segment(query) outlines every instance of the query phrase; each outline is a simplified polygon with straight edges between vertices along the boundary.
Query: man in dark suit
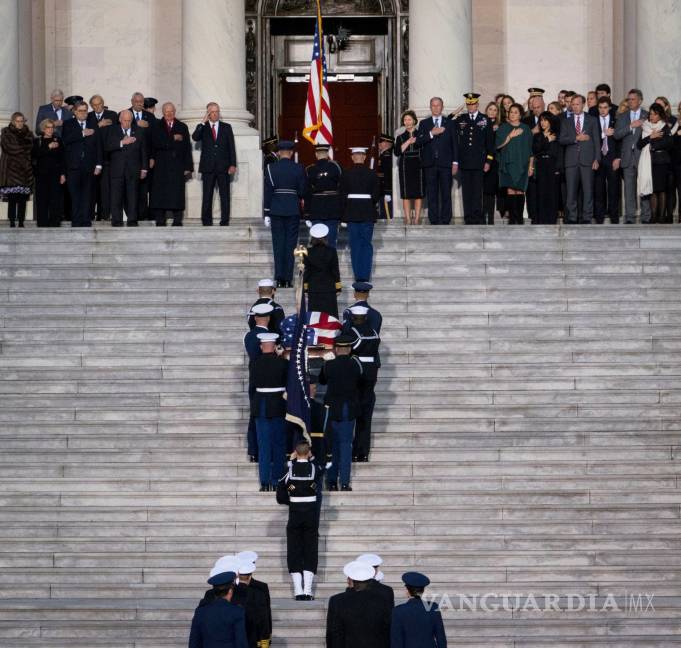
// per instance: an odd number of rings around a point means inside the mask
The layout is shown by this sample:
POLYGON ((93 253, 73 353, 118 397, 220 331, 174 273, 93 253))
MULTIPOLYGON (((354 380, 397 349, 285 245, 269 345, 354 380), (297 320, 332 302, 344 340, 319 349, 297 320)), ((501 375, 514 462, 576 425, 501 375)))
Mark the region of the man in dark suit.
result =
POLYGON ((598 102, 598 110, 599 140, 601 148, 601 159, 599 167, 595 173, 594 198, 594 216, 597 223, 601 225, 608 214, 613 225, 619 223, 619 209, 621 186, 619 171, 620 159, 620 143, 614 138, 616 120, 611 111, 610 97, 604 96, 598 102))
MULTIPOLYGON (((620 165, 623 177, 625 202, 624 207, 624 219, 627 224, 635 224, 638 199, 637 183, 638 175, 638 165, 641 152, 637 145, 641 138, 642 126, 648 117, 648 112, 641 107, 643 96, 641 90, 634 88, 629 91, 627 98, 629 110, 619 115, 616 126, 614 136, 621 144, 621 161, 620 165)), ((651 219, 650 199, 640 198, 640 212, 641 223, 648 223, 651 219)))
POLYGON ((454 123, 443 115, 443 100, 438 97, 433 97, 430 102, 431 116, 421 121, 418 127, 416 139, 421 149, 422 163, 425 173, 428 208, 428 217, 432 225, 450 224, 452 216, 452 203, 451 199, 452 179, 458 171, 458 150, 456 130, 454 123))
POLYGON ((64 123, 62 138, 65 150, 67 173, 67 184, 71 198, 72 220, 72 227, 90 227, 92 219, 92 203, 91 199, 95 178, 102 173, 102 156, 101 139, 97 137, 94 129, 87 127, 88 105, 82 101, 73 106, 75 119, 70 119, 64 123))
MULTIPOLYGON (((598 103, 603 98, 607 99, 609 103, 609 112, 614 123, 615 117, 616 119, 617 106, 612 103, 610 86, 606 83, 601 83, 596 86, 595 90, 598 103)), ((589 114, 595 117, 600 117, 600 110, 597 102, 596 106, 592 106, 588 111, 589 114)))
POLYGON ((139 182, 146 177, 148 168, 147 149, 145 139, 145 130, 133 124, 132 112, 125 110, 118 116, 119 126, 113 126, 105 130, 105 151, 108 153, 110 160, 111 203, 112 226, 119 227, 123 225, 123 209, 125 208, 128 226, 137 226, 138 190, 139 182))
POLYGON ((167 212, 172 212, 174 226, 181 226, 186 202, 185 182, 191 178, 194 169, 190 137, 187 125, 176 119, 176 110, 174 104, 167 102, 162 107, 163 118, 154 122, 151 130, 152 142, 152 154, 149 165, 154 168, 149 207, 155 219, 157 226, 165 226, 167 222, 167 212))
POLYGON ((199 172, 202 178, 202 204, 201 217, 203 226, 211 226, 213 222, 213 203, 214 191, 217 183, 220 199, 221 213, 220 226, 229 226, 230 212, 230 182, 237 169, 236 151, 234 137, 231 125, 220 120, 220 109, 218 103, 212 102, 207 105, 207 111, 202 122, 197 125, 191 139, 200 144, 201 152, 199 167, 199 172))
POLYGON ((482 206, 483 175, 490 169, 490 164, 494 159, 494 132, 491 124, 485 115, 479 112, 479 94, 470 92, 464 95, 467 111, 455 120, 458 138, 459 164, 464 216, 465 224, 483 225, 482 206))
POLYGON ((564 161, 567 194, 566 201, 566 215, 567 223, 578 223, 578 198, 580 187, 582 191, 582 206, 581 223, 591 223, 593 215, 593 191, 594 173, 598 168, 601 155, 598 122, 594 117, 584 113, 585 98, 577 93, 571 100, 571 116, 561 120, 560 137, 559 141, 565 150, 564 161))
MULTIPOLYGON (((151 159, 151 146, 152 140, 150 128, 157 119, 154 114, 146 106, 148 100, 154 98, 145 98, 141 92, 134 92, 131 98, 131 106, 129 109, 133 115, 133 124, 137 127, 145 129, 145 144, 147 148, 147 156, 151 159)), ((137 210, 138 220, 150 220, 148 202, 153 173, 153 165, 150 165, 147 176, 144 180, 140 180, 138 191, 138 206, 137 210)))
MULTIPOLYGON (((539 120, 540 114, 546 110, 545 103, 543 96, 544 92, 542 88, 533 87, 528 89, 529 94, 528 105, 528 113, 523 117, 522 122, 531 128, 533 135, 540 132, 539 120)), ((526 192, 526 203, 528 214, 530 221, 534 221, 538 210, 537 202, 538 198, 537 183, 536 175, 533 175, 528 178, 528 184, 526 192)))
POLYGON ((109 161, 107 153, 104 149, 107 130, 111 125, 117 123, 118 117, 115 112, 106 108, 104 100, 100 95, 93 95, 89 102, 92 109, 88 114, 86 123, 87 127, 96 131, 96 136, 100 138, 103 151, 103 167, 102 172, 95 180, 94 189, 92 193, 92 211, 95 215, 95 220, 110 220, 111 214, 109 161))
POLYGON ((64 121, 74 118, 72 112, 64 106, 64 92, 58 88, 52 91, 50 98, 50 103, 39 107, 36 118, 36 124, 35 131, 36 135, 42 134, 40 127, 41 122, 46 119, 50 119, 55 121, 55 135, 61 138, 62 132, 62 128, 64 121))

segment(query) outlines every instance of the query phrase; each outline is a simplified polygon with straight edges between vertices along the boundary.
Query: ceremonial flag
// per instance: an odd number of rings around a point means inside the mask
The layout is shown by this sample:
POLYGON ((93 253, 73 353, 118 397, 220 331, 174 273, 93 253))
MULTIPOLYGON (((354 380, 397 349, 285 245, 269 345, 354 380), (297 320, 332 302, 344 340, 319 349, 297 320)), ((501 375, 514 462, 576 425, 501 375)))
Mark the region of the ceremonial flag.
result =
POLYGON ((309 383, 307 375, 307 354, 306 323, 307 317, 305 296, 301 284, 298 312, 290 351, 287 384, 287 405, 286 420, 294 423, 301 427, 302 434, 307 441, 311 441, 310 434, 311 421, 310 408, 309 383))
POLYGON ((333 144, 333 137, 330 102, 327 83, 327 72, 321 14, 320 0, 317 0, 317 18, 315 30, 305 113, 305 126, 303 130, 303 136, 312 144, 333 144))

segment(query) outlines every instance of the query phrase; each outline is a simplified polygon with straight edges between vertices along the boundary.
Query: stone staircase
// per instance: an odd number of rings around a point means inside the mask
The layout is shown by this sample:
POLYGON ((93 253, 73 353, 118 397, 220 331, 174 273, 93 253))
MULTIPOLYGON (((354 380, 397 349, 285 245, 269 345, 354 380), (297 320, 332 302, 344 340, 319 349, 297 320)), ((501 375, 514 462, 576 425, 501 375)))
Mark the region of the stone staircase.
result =
MULTIPOLYGON (((405 228, 394 222, 377 226, 374 304, 385 314, 372 463, 354 466, 354 492, 325 494, 317 601, 293 603, 284 557, 285 510, 258 489, 255 468, 245 457, 246 373, 242 344, 245 310, 254 298, 257 279, 271 274, 269 232, 251 227, 117 230, 0 230, 0 647, 5 648, 178 648, 186 645, 189 621, 215 557, 249 547, 260 552, 259 576, 269 582, 274 598, 275 646, 322 647, 327 596, 344 588, 341 565, 362 551, 381 552, 387 580, 403 598, 398 576, 409 567, 425 571, 433 579, 432 593, 447 594, 453 607, 445 612, 450 645, 472 648, 681 647, 681 464, 681 229, 670 226, 405 228), (631 611, 629 594, 652 593, 654 609, 631 611), (560 597, 554 609, 544 608, 549 596, 560 597), (471 600, 486 593, 487 608, 471 600), (581 611, 579 595, 592 598, 581 611)), ((347 247, 341 237, 343 278, 349 280, 347 247)), ((278 295, 289 313, 293 296, 290 289, 278 295)))

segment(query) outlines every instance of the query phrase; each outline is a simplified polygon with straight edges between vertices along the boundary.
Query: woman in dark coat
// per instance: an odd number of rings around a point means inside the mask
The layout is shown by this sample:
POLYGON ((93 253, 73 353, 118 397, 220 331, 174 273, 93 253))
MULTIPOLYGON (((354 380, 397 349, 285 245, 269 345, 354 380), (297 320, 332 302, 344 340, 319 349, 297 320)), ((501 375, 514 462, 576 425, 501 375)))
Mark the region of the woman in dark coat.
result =
POLYGON ((308 310, 324 312, 338 319, 337 295, 341 288, 340 273, 336 249, 327 245, 326 238, 329 228, 323 224, 316 224, 310 230, 311 242, 304 259, 304 273, 303 278, 304 288, 308 296, 308 310))
POLYGON ((556 224, 558 215, 560 187, 560 169, 561 147, 557 140, 559 129, 559 118, 547 111, 542 113, 539 118, 540 132, 534 134, 532 147, 534 159, 533 175, 536 179, 537 193, 537 214, 532 224, 556 224))
POLYGON ((421 216, 423 199, 425 190, 424 172, 422 167, 420 147, 416 143, 416 128, 418 120, 414 111, 408 110, 403 113, 401 122, 406 130, 395 138, 394 153, 398 160, 398 170, 401 200, 402 198, 405 223, 419 225, 421 216), (413 218, 412 215, 412 200, 413 202, 413 218))
POLYGON ((30 130, 26 125, 24 115, 18 111, 12 114, 10 124, 1 130, 0 137, 0 200, 8 202, 8 216, 10 223, 10 227, 15 227, 17 222, 19 227, 24 227, 26 205, 33 186, 33 171, 31 159, 33 136, 30 130))
POLYGON ((64 148, 60 138, 55 135, 56 126, 54 120, 46 119, 40 123, 40 131, 43 135, 34 140, 32 155, 35 177, 36 222, 38 227, 59 227, 63 215, 64 201, 63 186, 66 180, 65 169, 64 148))
MULTIPOLYGON (((487 225, 494 225, 495 205, 495 198, 498 210, 502 216, 504 212, 503 195, 499 190, 498 163, 496 158, 490 162, 489 170, 483 174, 483 217, 487 225)), ((489 102, 485 109, 485 113, 491 124, 495 134, 498 129, 500 124, 499 115, 499 106, 494 102, 489 102)))

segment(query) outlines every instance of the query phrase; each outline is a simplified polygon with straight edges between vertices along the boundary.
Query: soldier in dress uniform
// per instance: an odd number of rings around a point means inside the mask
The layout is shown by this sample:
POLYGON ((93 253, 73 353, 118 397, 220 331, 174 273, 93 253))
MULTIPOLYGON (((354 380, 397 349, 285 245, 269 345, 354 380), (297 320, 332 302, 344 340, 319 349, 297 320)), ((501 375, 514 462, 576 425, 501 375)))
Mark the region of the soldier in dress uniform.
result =
POLYGON ((256 569, 255 562, 240 560, 238 568, 238 582, 233 599, 234 603, 243 607, 245 611, 245 623, 248 648, 269 648, 271 637, 271 628, 269 624, 268 614, 269 606, 262 590, 252 585, 252 575, 256 569))
POLYGON ((373 256, 373 248, 372 241, 374 226, 377 216, 377 205, 380 194, 380 188, 377 174, 365 166, 367 149, 363 147, 351 147, 353 166, 343 172, 340 188, 343 204, 343 213, 342 220, 347 223, 351 252, 351 263, 354 275, 356 281, 370 281, 373 256))
POLYGON ((266 169, 268 165, 277 162, 279 158, 277 154, 278 136, 270 136, 262 141, 263 163, 263 168, 266 169))
POLYGON ((327 237, 330 229, 324 223, 318 223, 310 228, 311 242, 304 255, 304 272, 303 276, 304 288, 308 296, 308 310, 324 312, 338 319, 337 294, 341 291, 342 286, 336 249, 327 244, 327 237))
POLYGON ((380 334, 382 323, 382 316, 380 312, 368 304, 369 293, 374 288, 370 282, 354 282, 352 286, 354 290, 354 298, 356 301, 349 307, 344 310, 342 319, 344 325, 351 321, 351 315, 350 308, 353 306, 364 306, 368 308, 367 319, 373 329, 380 334))
MULTIPOLYGON (((258 334, 269 332, 269 324, 272 318, 273 306, 268 303, 257 303, 251 308, 249 320, 252 316, 255 326, 245 334, 243 342, 248 358, 249 383, 248 388, 249 402, 252 408, 255 395, 255 388, 253 382, 253 368, 255 361, 261 354, 261 342, 258 334)), ((247 453, 251 462, 258 462, 258 449, 255 418, 251 413, 249 420, 247 435, 247 453)))
POLYGON ((292 141, 280 140, 279 145, 279 160, 267 166, 264 173, 264 210, 265 224, 271 226, 275 272, 277 287, 292 287, 294 264, 293 253, 297 243, 301 209, 300 204, 306 193, 306 178, 305 169, 292 159, 295 145, 292 141))
POLYGON ((275 293, 274 281, 271 279, 263 279, 258 282, 258 298, 249 310, 248 317, 248 325, 251 330, 255 325, 255 320, 252 311, 253 306, 264 303, 269 304, 273 307, 268 327, 269 331, 281 334, 280 326, 285 317, 284 308, 274 301, 275 293))
MULTIPOLYGON (((268 630, 268 636, 271 637, 272 633, 272 624, 271 601, 269 588, 266 582, 258 580, 251 575, 250 578, 249 587, 251 587, 259 590, 263 593, 266 603, 268 630)), ((244 550, 235 555, 238 563, 244 562, 257 563, 258 557, 257 552, 250 550, 244 550)))
POLYGON ((378 142, 378 149, 379 153, 377 173, 380 184, 379 215, 381 219, 392 220, 393 216, 392 195, 392 191, 393 179, 392 175, 393 169, 393 146, 395 141, 393 137, 387 134, 380 134, 378 142))
POLYGON ((328 605, 326 635, 326 648, 391 648, 390 634, 392 607, 384 597, 377 596, 371 586, 374 572, 374 568, 366 562, 352 561, 344 566, 343 572, 347 579, 348 590, 330 597, 328 605))
POLYGON ((362 364, 356 357, 351 355, 352 348, 355 338, 350 335, 342 334, 335 339, 335 358, 325 362, 320 373, 319 383, 327 385, 324 403, 329 407, 328 417, 331 422, 333 451, 332 465, 327 472, 327 482, 329 491, 337 491, 339 475, 341 482, 341 490, 350 491, 353 434, 356 418, 360 413, 359 390, 362 373, 362 364))
POLYGON ((285 451, 285 425, 286 403, 284 397, 287 381, 288 361, 276 354, 276 342, 279 337, 277 333, 261 333, 257 335, 261 343, 261 355, 254 361, 251 373, 255 393, 251 406, 251 413, 256 419, 256 431, 258 446, 258 458, 260 486, 260 492, 273 490, 285 469, 284 459, 285 451))
POLYGON ((391 633, 391 648, 446 648, 447 642, 441 614, 436 603, 432 602, 426 606, 421 599, 425 587, 431 583, 428 577, 417 572, 407 572, 401 577, 409 597, 408 601, 394 608, 392 616, 391 633))
POLYGON ((317 464, 312 459, 309 442, 301 439, 296 445, 294 455, 288 463, 288 470, 280 481, 279 489, 287 491, 289 511, 286 533, 287 537, 287 566, 293 582, 295 601, 313 600, 312 587, 318 564, 318 539, 319 517, 317 507, 317 493, 321 486, 321 479, 317 464))
POLYGON ((495 150, 493 125, 483 113, 479 112, 479 94, 472 92, 464 94, 467 112, 459 116, 456 120, 459 156, 459 168, 465 224, 484 224, 482 208, 483 177, 485 172, 489 171, 491 164, 494 160, 495 150))
POLYGON ((326 225, 329 229, 328 242, 330 247, 336 248, 338 227, 341 216, 341 198, 339 190, 342 173, 340 165, 329 157, 329 145, 315 145, 315 152, 317 161, 306 168, 308 187, 308 192, 305 202, 307 216, 314 226, 319 223, 326 225))
POLYGON ((234 595, 236 574, 234 571, 226 571, 209 578, 208 583, 213 586, 214 599, 211 603, 197 607, 195 611, 191 626, 188 648, 249 648, 245 628, 245 610, 231 602, 234 595))
POLYGON ((368 308, 364 306, 354 306, 350 308, 351 318, 348 323, 344 325, 343 332, 353 337, 352 354, 361 362, 363 371, 359 384, 359 393, 360 411, 357 417, 353 446, 353 462, 367 462, 371 443, 371 423, 376 400, 375 393, 375 388, 380 361, 379 349, 380 343, 380 338, 378 334, 369 324, 367 319, 368 308))
POLYGON ((366 553, 357 557, 356 560, 371 565, 374 570, 374 574, 369 583, 369 589, 373 591, 378 595, 384 598, 391 608, 394 607, 394 591, 391 587, 382 583, 384 575, 379 568, 382 563, 383 565, 383 560, 378 554, 366 553))

